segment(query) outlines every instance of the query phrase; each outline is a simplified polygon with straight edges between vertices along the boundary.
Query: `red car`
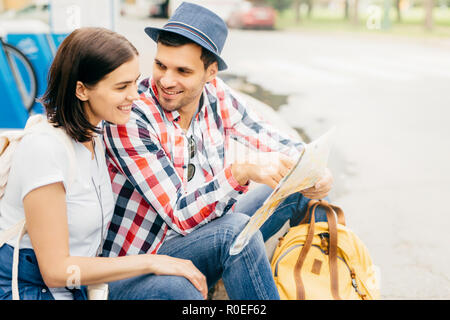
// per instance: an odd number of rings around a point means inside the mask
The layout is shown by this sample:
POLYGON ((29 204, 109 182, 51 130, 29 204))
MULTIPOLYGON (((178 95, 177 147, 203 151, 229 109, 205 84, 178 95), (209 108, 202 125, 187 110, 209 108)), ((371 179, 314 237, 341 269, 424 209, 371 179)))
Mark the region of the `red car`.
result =
POLYGON ((275 26, 276 17, 276 13, 275 9, 267 5, 263 4, 258 4, 244 1, 234 10, 231 13, 227 21, 228 26, 231 28, 238 28, 247 29, 254 28, 273 29, 275 26))

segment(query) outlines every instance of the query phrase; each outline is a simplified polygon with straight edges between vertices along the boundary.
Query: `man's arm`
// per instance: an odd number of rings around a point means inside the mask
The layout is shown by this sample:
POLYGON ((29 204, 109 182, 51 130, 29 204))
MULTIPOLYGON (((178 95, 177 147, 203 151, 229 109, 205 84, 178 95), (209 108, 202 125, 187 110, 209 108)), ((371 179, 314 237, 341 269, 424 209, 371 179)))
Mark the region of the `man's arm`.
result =
MULTIPOLYGON (((278 152, 288 156, 295 161, 300 154, 304 147, 304 143, 296 140, 262 119, 250 108, 246 106, 244 101, 235 94, 232 89, 222 82, 223 89, 231 102, 230 106, 230 125, 231 129, 230 136, 234 139, 253 150, 263 152, 278 152)), ((327 196, 332 187, 333 179, 331 172, 328 168, 323 177, 312 187, 302 191, 305 196, 312 199, 320 199, 327 196)))
POLYGON ((185 235, 211 220, 225 213, 231 207, 238 195, 246 190, 247 186, 241 186, 232 175, 231 166, 226 167, 209 182, 204 184, 192 193, 185 193, 182 181, 177 172, 171 160, 162 147, 156 135, 149 124, 139 119, 132 118, 126 125, 118 126, 105 124, 105 143, 113 162, 117 168, 130 182, 139 193, 165 221, 169 227, 181 234, 185 235))

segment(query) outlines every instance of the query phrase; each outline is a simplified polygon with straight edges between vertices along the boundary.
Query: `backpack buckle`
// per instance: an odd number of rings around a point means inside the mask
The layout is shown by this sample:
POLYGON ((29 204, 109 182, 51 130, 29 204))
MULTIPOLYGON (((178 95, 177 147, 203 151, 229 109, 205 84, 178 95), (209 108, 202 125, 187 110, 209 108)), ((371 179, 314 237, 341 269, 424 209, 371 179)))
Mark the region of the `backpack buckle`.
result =
POLYGON ((327 256, 329 253, 329 234, 327 233, 321 233, 319 234, 318 234, 321 240, 321 245, 320 243, 321 248, 325 253, 327 256))

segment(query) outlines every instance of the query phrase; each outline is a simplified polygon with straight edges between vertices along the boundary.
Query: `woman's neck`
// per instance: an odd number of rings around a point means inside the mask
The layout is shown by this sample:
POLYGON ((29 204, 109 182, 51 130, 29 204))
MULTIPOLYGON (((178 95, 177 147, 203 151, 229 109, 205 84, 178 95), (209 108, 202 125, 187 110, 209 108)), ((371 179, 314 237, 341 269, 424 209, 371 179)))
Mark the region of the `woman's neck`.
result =
POLYGON ((91 159, 94 160, 95 158, 95 143, 93 137, 91 140, 87 142, 83 142, 82 144, 91 152, 91 159))

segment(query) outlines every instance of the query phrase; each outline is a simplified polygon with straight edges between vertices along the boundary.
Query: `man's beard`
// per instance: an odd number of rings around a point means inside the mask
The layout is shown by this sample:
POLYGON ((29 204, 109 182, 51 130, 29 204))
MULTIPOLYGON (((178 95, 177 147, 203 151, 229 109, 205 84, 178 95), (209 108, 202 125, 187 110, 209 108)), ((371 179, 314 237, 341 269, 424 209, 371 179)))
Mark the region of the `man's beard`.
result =
POLYGON ((203 90, 200 90, 198 94, 194 96, 188 96, 182 97, 180 101, 173 105, 162 97, 162 94, 159 98, 159 102, 161 106, 164 110, 169 112, 178 111, 184 107, 189 105, 191 104, 198 99, 201 94, 203 90))

